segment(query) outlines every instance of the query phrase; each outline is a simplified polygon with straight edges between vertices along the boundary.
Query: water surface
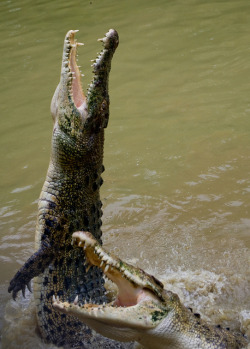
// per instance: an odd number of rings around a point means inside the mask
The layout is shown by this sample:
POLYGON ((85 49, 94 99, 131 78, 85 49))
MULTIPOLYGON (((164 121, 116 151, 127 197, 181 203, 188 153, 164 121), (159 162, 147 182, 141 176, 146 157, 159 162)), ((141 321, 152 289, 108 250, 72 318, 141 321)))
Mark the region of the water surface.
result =
POLYGON ((156 1, 141 0, 113 1, 47 1, 32 3, 22 0, 0 1, 1 51, 1 127, 0 146, 1 160, 0 183, 1 190, 0 213, 1 283, 0 287, 2 342, 4 348, 47 348, 36 335, 32 303, 19 297, 16 303, 11 301, 7 289, 9 281, 17 270, 33 252, 37 201, 45 176, 49 160, 52 123, 49 111, 50 101, 59 80, 63 39, 68 29, 79 29, 78 39, 86 44, 79 52, 79 62, 85 75, 83 83, 85 91, 91 79, 90 61, 101 48, 96 39, 103 36, 109 28, 115 28, 120 34, 120 45, 113 60, 110 81, 111 112, 109 125, 106 131, 104 184, 101 193, 104 206, 103 228, 105 245, 113 252, 152 273, 163 281, 168 288, 178 293, 184 303, 201 313, 206 319, 250 333, 249 231, 250 159, 250 93, 250 4, 248 0, 215 1, 156 1))

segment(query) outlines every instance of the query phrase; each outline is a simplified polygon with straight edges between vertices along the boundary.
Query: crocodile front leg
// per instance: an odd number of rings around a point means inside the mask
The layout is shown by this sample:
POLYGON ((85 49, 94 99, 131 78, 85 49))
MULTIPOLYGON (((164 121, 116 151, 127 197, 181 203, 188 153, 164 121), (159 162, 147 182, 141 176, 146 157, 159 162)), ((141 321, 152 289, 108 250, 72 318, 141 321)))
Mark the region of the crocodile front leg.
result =
POLYGON ((9 286, 8 291, 10 294, 12 291, 12 296, 15 301, 18 291, 22 290, 23 295, 25 298, 25 291, 26 285, 31 293, 30 281, 36 276, 42 273, 48 265, 52 262, 54 253, 51 245, 47 242, 43 241, 39 250, 32 255, 26 262, 18 271, 12 279, 9 286))

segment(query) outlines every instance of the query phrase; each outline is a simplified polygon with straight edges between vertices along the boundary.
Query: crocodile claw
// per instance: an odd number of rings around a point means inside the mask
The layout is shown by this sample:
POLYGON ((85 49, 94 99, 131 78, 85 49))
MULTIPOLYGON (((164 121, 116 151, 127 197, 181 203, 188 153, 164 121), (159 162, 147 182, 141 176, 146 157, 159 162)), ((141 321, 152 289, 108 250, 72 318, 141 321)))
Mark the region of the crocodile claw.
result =
POLYGON ((11 293, 12 293, 12 297, 15 301, 17 296, 17 295, 20 290, 22 291, 22 294, 25 299, 25 293, 26 285, 30 292, 32 292, 31 287, 31 283, 30 281, 26 283, 25 283, 20 280, 19 279, 18 275, 17 275, 11 280, 10 284, 8 288, 8 292, 11 293))
POLYGON ((32 293, 31 282, 30 280, 27 284, 27 287, 30 293, 32 293))

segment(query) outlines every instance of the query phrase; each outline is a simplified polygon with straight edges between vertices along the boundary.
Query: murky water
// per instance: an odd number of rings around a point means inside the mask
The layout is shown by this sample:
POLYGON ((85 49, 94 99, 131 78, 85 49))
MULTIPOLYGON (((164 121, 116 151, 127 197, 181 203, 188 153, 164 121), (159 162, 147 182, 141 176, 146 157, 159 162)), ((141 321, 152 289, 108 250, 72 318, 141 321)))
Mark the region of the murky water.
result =
POLYGON ((1 265, 1 329, 5 318, 2 342, 4 348, 47 348, 36 334, 32 303, 21 298, 14 304, 7 292, 8 282, 33 251, 37 201, 48 166, 52 123, 49 112, 50 101, 59 78, 63 38, 68 29, 79 29, 78 38, 86 44, 79 52, 79 62, 86 76, 83 83, 85 89, 91 78, 90 61, 101 48, 96 39, 113 26, 120 33, 120 45, 114 57, 110 81, 111 113, 109 126, 106 132, 104 185, 101 192, 104 206, 103 228, 105 245, 115 253, 153 273, 165 283, 166 287, 178 293, 183 301, 211 321, 242 330, 250 335, 250 277, 249 273, 250 221, 250 120, 250 4, 249 0, 213 1, 128 0, 124 1, 46 1, 33 3, 22 0, 0 1, 1 51, 1 116, 0 141, 1 163, 0 181, 1 191, 0 213, 1 265))

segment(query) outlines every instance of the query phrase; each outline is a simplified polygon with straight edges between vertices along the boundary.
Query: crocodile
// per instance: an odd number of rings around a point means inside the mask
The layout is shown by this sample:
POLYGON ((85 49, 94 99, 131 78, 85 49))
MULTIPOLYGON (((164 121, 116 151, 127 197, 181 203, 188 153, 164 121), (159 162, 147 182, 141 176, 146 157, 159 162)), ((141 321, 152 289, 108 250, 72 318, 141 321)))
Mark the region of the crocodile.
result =
POLYGON ((78 231, 73 234, 72 243, 76 249, 82 249, 85 253, 86 258, 90 268, 98 268, 103 271, 106 277, 117 285, 118 291, 116 298, 108 304, 99 304, 83 303, 77 298, 72 302, 63 302, 54 296, 53 305, 60 313, 73 315, 104 336, 121 341, 134 341, 149 349, 183 348, 188 349, 194 349, 243 348, 247 346, 247 339, 241 334, 232 332, 219 326, 214 326, 201 319, 199 314, 193 313, 191 309, 184 306, 180 301, 178 295, 165 289, 161 282, 141 269, 133 266, 112 255, 105 250, 90 232, 78 231))
POLYGON ((109 105, 108 82, 112 58, 119 42, 118 32, 111 28, 101 41, 103 45, 103 49, 92 64, 94 76, 85 96, 81 84, 81 73, 77 63, 77 48, 83 44, 77 42, 75 35, 77 30, 70 30, 66 35, 64 42, 60 81, 55 91, 51 104, 51 111, 54 124, 52 136, 51 156, 47 174, 39 200, 35 244, 36 251, 19 270, 10 282, 8 290, 15 300, 19 291, 25 296, 26 286, 31 292, 31 281, 34 277, 34 294, 39 332, 44 341, 61 347, 84 348, 124 348, 123 344, 116 343, 97 336, 89 328, 74 317, 56 312, 52 305, 52 297, 56 296, 65 301, 73 301, 77 295, 81 301, 85 300, 100 303, 106 302, 103 274, 101 270, 97 268, 87 269, 81 262, 84 258, 84 252, 80 249, 74 249, 71 244, 71 237, 73 232, 79 230, 89 230, 101 244, 102 207, 99 190, 103 182, 101 175, 104 170, 103 161, 104 131, 108 124, 109 116, 109 105))

